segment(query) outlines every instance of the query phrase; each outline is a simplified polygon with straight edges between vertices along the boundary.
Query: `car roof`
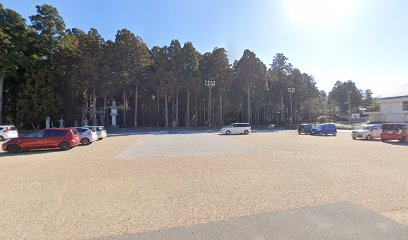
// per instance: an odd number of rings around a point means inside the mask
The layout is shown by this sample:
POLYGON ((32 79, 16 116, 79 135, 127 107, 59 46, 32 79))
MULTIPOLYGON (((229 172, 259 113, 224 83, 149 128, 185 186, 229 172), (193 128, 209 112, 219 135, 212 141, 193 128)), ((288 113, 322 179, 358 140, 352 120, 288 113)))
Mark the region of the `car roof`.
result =
POLYGON ((73 128, 46 128, 44 129, 38 129, 41 130, 70 130, 73 128))
POLYGON ((383 123, 383 125, 408 125, 408 123, 383 123))

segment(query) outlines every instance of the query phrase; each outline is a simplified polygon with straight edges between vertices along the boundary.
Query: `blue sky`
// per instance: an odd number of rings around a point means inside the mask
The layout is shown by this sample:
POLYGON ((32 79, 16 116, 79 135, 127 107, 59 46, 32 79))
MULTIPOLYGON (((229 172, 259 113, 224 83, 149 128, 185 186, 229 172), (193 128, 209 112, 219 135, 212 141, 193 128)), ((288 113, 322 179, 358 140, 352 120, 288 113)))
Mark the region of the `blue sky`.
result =
POLYGON ((228 0, 208 0, 204 1, 190 0, 159 1, 155 0, 145 1, 119 0, 115 1, 79 0, 62 1, 58 0, 1 0, 4 6, 15 10, 27 18, 35 13, 35 6, 46 3, 57 7, 68 28, 77 27, 83 30, 95 27, 105 39, 113 39, 118 29, 127 28, 143 39, 150 48, 156 45, 168 45, 172 39, 178 39, 182 42, 192 41, 195 47, 202 53, 210 51, 215 47, 223 47, 227 49, 230 60, 239 59, 245 49, 251 49, 268 67, 276 53, 284 53, 293 65, 302 71, 314 76, 320 89, 329 91, 337 80, 344 81, 351 79, 362 89, 373 89, 375 96, 384 95, 401 85, 408 83, 408 13, 408 1, 399 0, 268 0, 237 1, 228 0))

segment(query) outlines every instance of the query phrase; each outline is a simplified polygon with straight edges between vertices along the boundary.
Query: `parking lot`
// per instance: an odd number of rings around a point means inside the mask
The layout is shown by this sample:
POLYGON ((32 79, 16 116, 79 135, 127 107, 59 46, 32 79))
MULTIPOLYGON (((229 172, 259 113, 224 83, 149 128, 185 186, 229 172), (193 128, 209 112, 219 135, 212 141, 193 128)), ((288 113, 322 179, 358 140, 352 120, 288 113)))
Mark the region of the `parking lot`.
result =
POLYGON ((349 132, 339 132, 338 136, 313 136, 299 135, 294 131, 257 132, 249 135, 236 135, 222 136, 215 133, 153 134, 133 134, 125 136, 116 135, 86 146, 80 146, 68 151, 38 151, 12 155, 0 151, 0 239, 87 239, 150 231, 210 222, 263 213, 282 211, 339 202, 350 201, 404 224, 408 224, 408 143, 384 143, 380 141, 352 140, 349 132))

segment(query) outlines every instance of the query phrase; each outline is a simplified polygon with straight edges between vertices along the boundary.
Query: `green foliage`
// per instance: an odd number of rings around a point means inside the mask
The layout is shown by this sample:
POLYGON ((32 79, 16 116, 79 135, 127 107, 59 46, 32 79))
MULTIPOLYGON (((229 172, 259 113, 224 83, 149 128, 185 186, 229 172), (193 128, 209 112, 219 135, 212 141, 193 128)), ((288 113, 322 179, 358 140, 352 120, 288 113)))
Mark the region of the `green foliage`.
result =
POLYGON ((350 95, 350 103, 351 111, 355 111, 356 110, 361 106, 362 102, 362 96, 361 92, 356 86, 354 82, 350 80, 346 82, 337 81, 334 86, 328 97, 330 105, 331 104, 332 104, 339 109, 340 113, 344 114, 348 114, 349 104, 348 100, 349 98, 349 93, 350 95))

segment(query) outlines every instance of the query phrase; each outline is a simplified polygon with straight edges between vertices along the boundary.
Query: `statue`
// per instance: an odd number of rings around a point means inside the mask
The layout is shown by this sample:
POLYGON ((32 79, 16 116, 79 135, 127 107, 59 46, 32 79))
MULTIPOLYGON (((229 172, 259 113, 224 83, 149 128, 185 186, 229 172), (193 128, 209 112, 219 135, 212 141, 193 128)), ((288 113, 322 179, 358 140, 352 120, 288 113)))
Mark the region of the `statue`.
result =
POLYGON ((59 121, 59 128, 64 128, 64 120, 61 118, 59 121))
POLYGON ((116 118, 118 114, 117 112, 117 108, 116 104, 114 100, 112 100, 112 105, 110 106, 111 112, 110 114, 112 118, 112 122, 111 126, 113 127, 117 127, 116 122, 116 118))
POLYGON ((48 115, 46 118, 46 126, 47 130, 49 128, 51 128, 51 124, 50 123, 51 119, 48 115))
POLYGON ((83 121, 83 126, 86 126, 84 127, 88 126, 88 120, 85 118, 83 121))

